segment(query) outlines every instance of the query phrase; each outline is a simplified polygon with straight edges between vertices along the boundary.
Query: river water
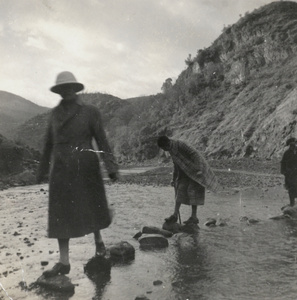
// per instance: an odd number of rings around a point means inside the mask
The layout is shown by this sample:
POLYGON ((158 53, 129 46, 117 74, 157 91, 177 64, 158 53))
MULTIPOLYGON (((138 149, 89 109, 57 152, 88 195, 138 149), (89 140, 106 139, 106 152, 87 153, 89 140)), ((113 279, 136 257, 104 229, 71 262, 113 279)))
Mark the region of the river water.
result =
MULTIPOLYGON (((175 299, 179 300, 210 299, 242 300, 247 299, 297 299, 297 279, 297 222, 290 220, 273 220, 269 218, 281 214, 280 207, 287 203, 287 197, 280 186, 269 190, 255 191, 250 190, 222 191, 217 194, 207 193, 205 205, 197 210, 200 221, 199 235, 188 237, 192 243, 178 243, 178 236, 169 239, 169 247, 163 250, 147 251, 140 250, 138 242, 132 237, 144 226, 150 225, 162 227, 163 219, 173 213, 174 193, 172 187, 159 187, 115 184, 106 186, 110 204, 114 212, 114 220, 111 226, 102 232, 106 245, 110 246, 120 241, 126 241, 133 245, 136 251, 135 260, 127 264, 113 266, 109 277, 93 280, 89 279, 82 271, 82 266, 94 251, 92 236, 71 240, 70 247, 71 271, 69 277, 76 286, 74 295, 69 298, 51 295, 50 299, 94 299, 111 300, 115 299, 128 300, 134 299, 139 295, 144 295, 149 299, 175 299), (219 218, 226 220, 227 226, 206 227, 204 224, 208 218, 219 218), (243 217, 259 220, 257 223, 249 222, 243 217), (159 285, 153 285, 156 280, 163 283, 159 285)), ((11 299, 45 299, 47 295, 37 295, 32 291, 25 294, 18 290, 8 288, 8 292, 16 297, 11 299)), ((23 265, 29 282, 41 275, 40 267, 32 266, 23 261, 23 265)), ((40 187, 27 192, 32 207, 37 200, 36 194, 40 187)), ((181 213, 182 220, 188 219, 191 207, 182 206, 181 213)), ((58 257, 57 253, 41 259, 48 259, 51 265, 58 257)), ((16 202, 18 197, 18 189, 10 189, 16 202)), ((36 224, 45 230, 46 219, 36 224)), ((55 241, 48 246, 57 249, 55 241)), ((38 195, 40 203, 46 203, 46 194, 43 202, 38 195)), ((43 236, 37 239, 48 240, 43 236)), ((35 210, 37 215, 42 211, 35 210)), ((3 200, 6 195, 1 193, 3 200)))

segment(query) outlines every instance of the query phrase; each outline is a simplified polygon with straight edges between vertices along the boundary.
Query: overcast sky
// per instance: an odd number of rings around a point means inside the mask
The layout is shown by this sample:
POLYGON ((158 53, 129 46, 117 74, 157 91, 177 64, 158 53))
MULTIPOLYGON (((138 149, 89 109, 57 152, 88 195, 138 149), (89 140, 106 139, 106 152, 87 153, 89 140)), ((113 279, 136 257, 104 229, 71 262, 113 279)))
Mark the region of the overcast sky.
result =
POLYGON ((196 55, 197 50, 209 46, 222 32, 223 26, 237 22, 240 16, 273 1, 264 0, 104 0, 0 0, 0 59, 1 63, 0 82, 0 89, 16 94, 40 105, 52 107, 59 103, 59 95, 51 93, 49 89, 55 82, 57 73, 65 70, 73 72, 79 82, 84 83, 86 92, 99 92, 111 94, 122 99, 159 93, 163 82, 169 77, 175 79, 185 68, 185 60, 189 54, 196 55))

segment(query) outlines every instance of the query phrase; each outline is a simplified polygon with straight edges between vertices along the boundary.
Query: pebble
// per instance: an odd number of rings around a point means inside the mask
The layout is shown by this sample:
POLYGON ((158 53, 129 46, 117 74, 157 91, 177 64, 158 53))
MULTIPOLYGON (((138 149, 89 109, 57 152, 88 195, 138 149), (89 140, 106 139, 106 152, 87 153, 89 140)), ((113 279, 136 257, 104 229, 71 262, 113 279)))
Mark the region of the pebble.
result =
POLYGON ((160 280, 155 280, 153 283, 154 286, 161 285, 164 283, 160 280))

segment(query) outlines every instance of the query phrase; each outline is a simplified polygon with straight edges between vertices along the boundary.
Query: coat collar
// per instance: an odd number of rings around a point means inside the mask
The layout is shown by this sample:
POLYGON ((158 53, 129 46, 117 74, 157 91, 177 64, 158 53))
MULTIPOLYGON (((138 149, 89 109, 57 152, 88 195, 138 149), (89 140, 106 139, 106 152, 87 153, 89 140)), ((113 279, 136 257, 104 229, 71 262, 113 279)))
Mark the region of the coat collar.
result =
MULTIPOLYGON (((71 104, 77 104, 81 106, 83 105, 83 101, 81 100, 81 96, 80 98, 77 94, 73 100, 70 100, 71 104)), ((62 99, 59 104, 58 106, 60 106, 64 104, 65 102, 66 104, 66 101, 62 99)))
POLYGON ((83 103, 79 96, 76 96, 76 97, 73 101, 69 102, 69 106, 66 107, 64 104, 67 102, 62 102, 65 100, 61 100, 59 105, 56 108, 54 115, 58 125, 61 128, 65 126, 65 124, 75 116, 76 116, 78 112, 83 104, 83 103))

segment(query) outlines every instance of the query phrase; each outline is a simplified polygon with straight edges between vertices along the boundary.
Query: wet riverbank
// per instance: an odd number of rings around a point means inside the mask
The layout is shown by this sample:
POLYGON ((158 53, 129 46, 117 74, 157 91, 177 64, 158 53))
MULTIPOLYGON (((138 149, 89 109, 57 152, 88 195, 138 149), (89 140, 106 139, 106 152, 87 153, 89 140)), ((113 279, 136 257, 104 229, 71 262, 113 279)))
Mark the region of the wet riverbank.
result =
MULTIPOLYGON (((106 181, 106 188, 110 206, 115 214, 112 225, 102 232, 107 248, 121 241, 128 241, 136 248, 135 260, 127 264, 116 265, 112 267, 110 276, 96 281, 90 279, 83 273, 83 267, 94 254, 94 244, 92 235, 71 240, 70 245, 71 270, 69 277, 75 287, 75 293, 71 297, 37 292, 38 291, 25 289, 38 278, 44 270, 51 267, 59 259, 57 240, 46 239, 48 184, 11 188, 0 192, 1 247, 0 260, 0 299, 101 299, 105 300, 121 299, 126 300, 134 299, 139 295, 144 295, 149 299, 235 299, 295 299, 296 289, 293 281, 297 271, 296 259, 297 227, 295 221, 289 220, 274 221, 269 218, 281 214, 280 208, 288 203, 287 193, 282 186, 283 177, 277 173, 277 164, 267 167, 249 168, 247 173, 230 165, 214 165, 221 187, 217 194, 207 192, 205 206, 199 208, 200 232, 187 247, 177 244, 178 236, 169 239, 169 247, 163 250, 147 251, 140 250, 138 242, 132 237, 144 226, 162 226, 164 218, 172 214, 174 203, 174 190, 169 185, 171 179, 172 164, 151 166, 127 167, 122 170, 120 180, 116 185, 106 181), (208 227, 204 225, 208 218, 219 218, 225 221, 226 226, 208 227)), ((190 213, 190 207, 181 206, 181 220, 187 219, 190 213)))
MULTIPOLYGON (((113 245, 120 241, 128 241, 136 248, 135 260, 127 264, 113 266, 109 277, 94 282, 83 273, 83 266, 94 253, 94 244, 92 235, 70 241, 70 250, 71 270, 69 277, 75 286, 75 294, 69 298, 63 298, 59 295, 51 294, 49 299, 121 299, 126 300, 134 299, 139 295, 144 295, 150 299, 295 299, 296 290, 294 280, 297 271, 296 254, 297 233, 294 221, 272 221, 270 217, 280 214, 280 208, 288 202, 286 192, 281 186, 254 188, 224 189, 217 194, 207 193, 205 206, 199 208, 200 230, 190 247, 179 247, 175 237, 169 239, 169 247, 163 250, 145 251, 140 249, 137 241, 132 238, 145 225, 161 226, 165 217, 172 213, 174 202, 174 193, 172 187, 137 184, 111 184, 106 186, 109 203, 114 212, 114 219, 112 225, 102 233, 107 246, 113 245), (220 217, 226 221, 226 226, 208 227, 203 225, 208 219, 220 217), (249 223, 248 219, 256 219, 256 223, 249 223), (162 284, 155 285, 156 280, 162 284)), ((0 193, 1 244, 0 271, 0 280, 2 288, 0 299, 46 299, 50 296, 20 289, 22 284, 29 285, 37 279, 45 269, 49 268, 58 260, 57 241, 46 238, 48 185, 40 185, 8 189, 0 193), (40 262, 48 262, 48 266, 42 266, 40 262)), ((182 221, 189 217, 190 207, 183 206, 181 212, 182 221)))

